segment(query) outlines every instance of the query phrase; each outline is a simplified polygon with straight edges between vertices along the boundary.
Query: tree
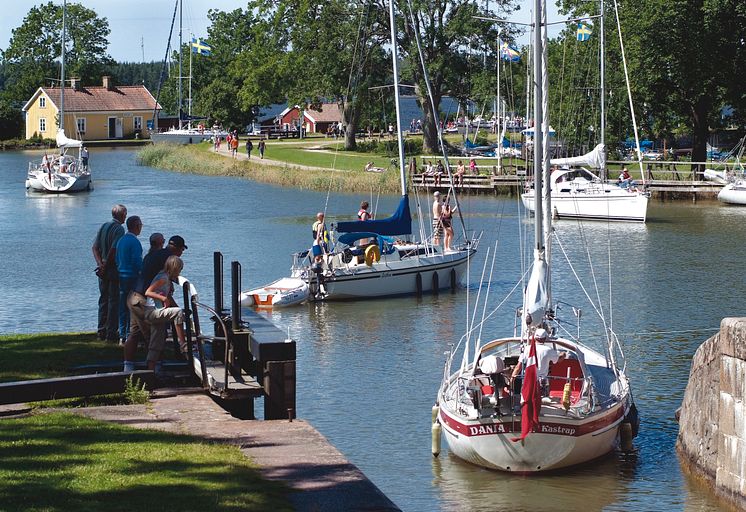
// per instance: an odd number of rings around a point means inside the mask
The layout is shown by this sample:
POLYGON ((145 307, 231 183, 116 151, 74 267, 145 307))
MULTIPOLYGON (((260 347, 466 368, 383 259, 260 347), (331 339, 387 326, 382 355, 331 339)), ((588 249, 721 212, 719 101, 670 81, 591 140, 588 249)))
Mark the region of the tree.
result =
MULTIPOLYGON (((443 95, 451 94, 462 99, 464 93, 465 77, 469 80, 473 72, 478 73, 475 53, 489 55, 493 64, 496 58, 494 45, 498 35, 498 25, 494 22, 475 19, 479 16, 494 17, 498 14, 502 16, 515 10, 515 2, 511 0, 500 0, 495 11, 482 9, 472 0, 412 0, 414 23, 409 15, 408 2, 401 4, 403 28, 400 43, 416 86, 418 102, 424 113, 423 133, 423 152, 428 153, 438 152, 437 133, 437 122, 431 108, 431 99, 437 112, 443 95), (428 95, 419 59, 419 53, 415 37, 418 33, 432 88, 432 98, 428 95)), ((510 38, 510 27, 506 26, 501 29, 502 37, 510 38)))
MULTIPOLYGON (((59 77, 59 64, 57 60, 61 53, 62 7, 50 2, 46 4, 32 7, 24 19, 22 25, 12 31, 12 36, 8 48, 1 53, 6 73, 6 89, 14 101, 25 101, 30 97, 34 90, 48 82, 51 77, 59 77)), ((106 52, 110 30, 106 18, 99 18, 95 12, 78 4, 68 4, 66 14, 67 28, 66 75, 80 77, 84 84, 99 83, 101 72, 106 65, 111 64, 112 60, 106 52)))
MULTIPOLYGON (((718 124, 722 108, 728 104, 735 109, 737 119, 743 121, 746 102, 743 92, 743 84, 746 80, 746 69, 742 64, 746 58, 746 5, 738 0, 632 0, 621 5, 620 16, 635 100, 638 115, 655 135, 664 136, 678 130, 682 124, 692 133, 692 161, 706 161, 706 147, 710 127, 718 124)), ((570 11, 583 12, 584 5, 574 0, 565 0, 562 5, 570 11)))

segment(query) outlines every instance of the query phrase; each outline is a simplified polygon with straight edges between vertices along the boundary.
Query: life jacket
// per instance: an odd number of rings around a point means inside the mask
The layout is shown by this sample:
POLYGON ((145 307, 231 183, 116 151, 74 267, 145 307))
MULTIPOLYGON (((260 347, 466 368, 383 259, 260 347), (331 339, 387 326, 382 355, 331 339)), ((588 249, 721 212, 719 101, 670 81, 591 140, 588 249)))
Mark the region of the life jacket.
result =
POLYGON ((366 210, 362 209, 361 208, 357 214, 358 219, 360 220, 364 220, 364 216, 368 215, 366 216, 369 218, 365 220, 369 220, 371 217, 371 216, 366 210))

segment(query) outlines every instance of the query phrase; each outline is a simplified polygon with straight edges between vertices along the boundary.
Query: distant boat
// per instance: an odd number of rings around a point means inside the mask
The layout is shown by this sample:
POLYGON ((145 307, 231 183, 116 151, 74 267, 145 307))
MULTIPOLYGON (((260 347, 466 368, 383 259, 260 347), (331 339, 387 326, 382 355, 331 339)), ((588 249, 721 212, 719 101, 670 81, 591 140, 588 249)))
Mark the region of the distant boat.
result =
POLYGON ((247 291, 241 293, 239 298, 241 307, 285 307, 300 304, 308 298, 309 294, 309 288, 308 283, 301 279, 291 278, 285 277, 271 283, 262 287, 247 291))
POLYGON ((56 137, 56 144, 60 150, 59 154, 53 155, 45 154, 39 163, 30 162, 25 183, 26 189, 40 192, 55 193, 68 193, 92 190, 91 174, 87 162, 83 161, 81 154, 82 148, 82 141, 68 138, 65 134, 64 125, 65 54, 66 30, 66 1, 63 1, 63 21, 61 43, 61 81, 59 119, 59 127, 56 137))

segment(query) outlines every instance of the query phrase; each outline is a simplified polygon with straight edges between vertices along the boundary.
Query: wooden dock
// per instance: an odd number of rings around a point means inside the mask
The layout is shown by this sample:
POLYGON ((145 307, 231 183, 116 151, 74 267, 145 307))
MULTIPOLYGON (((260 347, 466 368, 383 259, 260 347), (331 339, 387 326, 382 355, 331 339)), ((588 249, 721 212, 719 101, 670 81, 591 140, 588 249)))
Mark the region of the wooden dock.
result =
MULTIPOLYGON (((716 199, 724 184, 702 180, 688 169, 689 165, 683 165, 663 167, 669 162, 646 163, 644 171, 646 175, 645 187, 651 194, 652 198, 663 200, 689 200, 694 201, 716 199)), ((499 173, 497 167, 493 166, 488 174, 483 172, 477 175, 465 174, 463 178, 463 186, 456 187, 459 193, 475 194, 516 195, 525 189, 530 181, 524 169, 511 166, 504 166, 499 173)), ((435 186, 435 177, 419 173, 411 176, 412 183, 417 189, 429 191, 450 189, 451 183, 447 175, 442 176, 439 186, 435 186)), ((638 187, 642 187, 642 180, 637 180, 638 187)))

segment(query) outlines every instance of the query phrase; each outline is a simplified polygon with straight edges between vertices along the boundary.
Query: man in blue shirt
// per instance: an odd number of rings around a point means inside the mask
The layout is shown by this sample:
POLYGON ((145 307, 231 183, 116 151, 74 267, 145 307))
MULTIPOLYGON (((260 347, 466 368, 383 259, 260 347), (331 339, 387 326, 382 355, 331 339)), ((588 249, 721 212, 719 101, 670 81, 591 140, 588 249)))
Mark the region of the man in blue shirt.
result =
POLYGON ((142 266, 142 246, 137 237, 142 231, 142 223, 140 217, 132 216, 127 219, 126 224, 128 232, 118 240, 116 247, 116 260, 119 277, 119 329, 120 343, 124 343, 128 336, 130 321, 130 316, 127 304, 127 298, 130 292, 136 289, 138 282, 141 278, 142 266))

